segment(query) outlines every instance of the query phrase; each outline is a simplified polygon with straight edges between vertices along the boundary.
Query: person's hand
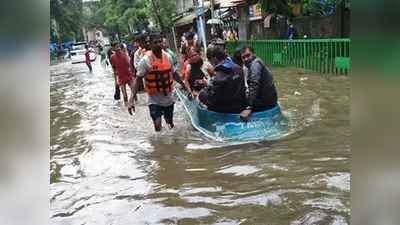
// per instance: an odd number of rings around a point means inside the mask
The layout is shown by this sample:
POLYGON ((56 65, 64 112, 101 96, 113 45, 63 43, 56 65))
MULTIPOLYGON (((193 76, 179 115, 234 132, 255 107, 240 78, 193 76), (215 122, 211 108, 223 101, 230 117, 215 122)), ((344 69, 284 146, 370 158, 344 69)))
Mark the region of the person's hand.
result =
POLYGON ((187 96, 189 99, 190 100, 192 100, 194 96, 192 92, 189 92, 187 96))
POLYGON ((132 113, 132 111, 135 112, 135 106, 133 101, 131 101, 130 103, 129 101, 128 107, 128 111, 130 115, 134 115, 132 113))
POLYGON ((204 78, 205 85, 207 88, 210 84, 209 80, 206 78, 204 78))
POLYGON ((247 120, 249 116, 251 113, 251 109, 247 109, 242 111, 240 117, 242 118, 240 119, 247 120))
POLYGON ((187 91, 188 91, 185 85, 181 85, 182 90, 187 91))

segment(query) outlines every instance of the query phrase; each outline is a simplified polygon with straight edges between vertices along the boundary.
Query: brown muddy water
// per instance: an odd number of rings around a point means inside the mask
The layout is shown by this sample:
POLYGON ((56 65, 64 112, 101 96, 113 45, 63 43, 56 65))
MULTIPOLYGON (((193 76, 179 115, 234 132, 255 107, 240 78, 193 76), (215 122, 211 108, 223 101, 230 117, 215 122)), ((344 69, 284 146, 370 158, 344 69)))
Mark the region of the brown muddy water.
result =
POLYGON ((271 68, 274 76, 283 113, 291 119, 294 125, 293 133, 281 139, 248 144, 221 143, 209 140, 193 129, 182 104, 178 101, 175 107, 175 129, 164 129, 159 133, 154 132, 147 106, 145 93, 140 95, 135 116, 131 118, 122 102, 113 100, 114 90, 111 68, 103 69, 98 58, 90 75, 85 64, 72 65, 69 61, 54 64, 50 68, 51 107, 50 192, 50 224, 68 225, 73 224, 119 225, 128 224, 292 224, 350 224, 350 78, 342 76, 326 76, 303 70, 282 68, 271 68))

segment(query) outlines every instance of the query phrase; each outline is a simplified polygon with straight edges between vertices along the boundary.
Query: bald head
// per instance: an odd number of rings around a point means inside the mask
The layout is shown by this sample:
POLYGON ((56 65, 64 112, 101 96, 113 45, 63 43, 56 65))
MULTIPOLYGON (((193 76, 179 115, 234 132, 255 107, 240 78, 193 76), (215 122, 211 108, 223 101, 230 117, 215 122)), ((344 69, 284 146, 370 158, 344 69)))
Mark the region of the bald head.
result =
POLYGON ((164 51, 167 50, 168 46, 169 48, 168 44, 168 40, 165 38, 163 38, 163 49, 164 51))

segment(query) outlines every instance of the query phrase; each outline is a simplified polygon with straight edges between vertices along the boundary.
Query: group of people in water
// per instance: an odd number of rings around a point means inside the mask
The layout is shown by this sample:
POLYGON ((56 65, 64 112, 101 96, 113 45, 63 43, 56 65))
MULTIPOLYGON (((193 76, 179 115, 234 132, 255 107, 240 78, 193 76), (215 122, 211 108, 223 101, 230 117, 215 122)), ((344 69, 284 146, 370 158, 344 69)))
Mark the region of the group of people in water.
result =
POLYGON ((224 42, 213 37, 212 42, 207 48, 207 60, 201 55, 201 47, 189 31, 180 52, 180 57, 182 65, 182 75, 179 71, 179 60, 169 48, 167 39, 157 32, 147 35, 142 35, 139 39, 139 48, 129 56, 118 41, 111 44, 115 52, 110 58, 114 71, 115 85, 121 87, 124 100, 128 106, 128 111, 131 115, 135 108, 136 95, 141 89, 145 90, 148 96, 148 106, 155 130, 160 131, 162 127, 162 115, 169 128, 174 127, 173 119, 174 105, 174 100, 172 93, 175 87, 174 82, 179 83, 182 90, 187 92, 190 100, 199 102, 200 106, 208 110, 223 113, 238 113, 243 120, 247 120, 252 113, 270 109, 277 105, 277 93, 272 75, 263 61, 257 57, 254 48, 249 44, 237 49, 232 57, 228 53, 224 42), (131 92, 129 102, 126 90, 126 85, 130 86, 131 92))

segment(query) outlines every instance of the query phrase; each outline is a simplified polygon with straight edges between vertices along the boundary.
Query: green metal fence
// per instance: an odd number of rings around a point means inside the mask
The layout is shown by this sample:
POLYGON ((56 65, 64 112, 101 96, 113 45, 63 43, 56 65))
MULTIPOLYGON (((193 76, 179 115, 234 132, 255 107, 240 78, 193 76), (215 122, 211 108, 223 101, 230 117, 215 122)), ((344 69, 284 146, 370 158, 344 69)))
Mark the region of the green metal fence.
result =
POLYGON ((264 60, 268 66, 286 67, 291 66, 298 67, 315 71, 325 74, 344 75, 350 75, 350 38, 346 39, 303 39, 287 41, 289 40, 265 40, 243 41, 230 41, 226 43, 229 54, 233 55, 234 52, 237 47, 241 47, 246 44, 249 44, 253 46, 256 52, 257 56, 264 60))

